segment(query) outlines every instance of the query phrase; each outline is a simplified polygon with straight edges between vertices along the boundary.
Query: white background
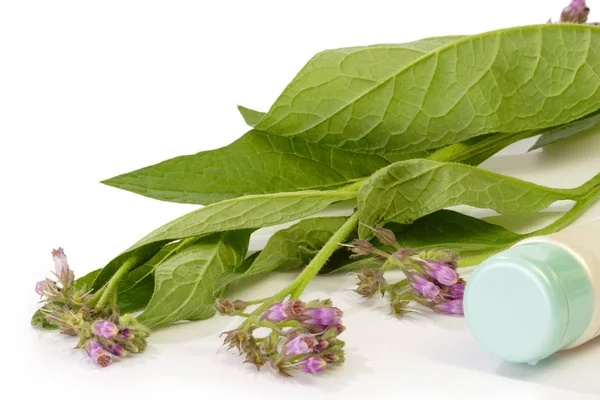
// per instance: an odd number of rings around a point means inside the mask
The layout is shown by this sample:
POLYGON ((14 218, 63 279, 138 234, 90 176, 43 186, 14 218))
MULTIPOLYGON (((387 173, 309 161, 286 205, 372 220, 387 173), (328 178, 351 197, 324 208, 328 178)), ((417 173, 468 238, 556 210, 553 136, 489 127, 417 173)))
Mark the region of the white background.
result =
MULTIPOLYGON (((600 342, 594 342, 531 367, 503 364, 484 352, 471 338, 462 319, 425 316, 399 321, 388 316, 386 305, 377 301, 366 302, 344 289, 352 285, 352 277, 319 278, 308 288, 307 297, 332 297, 345 311, 347 363, 326 376, 283 379, 268 372, 257 373, 230 353, 217 353, 219 333, 236 325, 237 321, 221 317, 156 331, 146 354, 118 361, 103 371, 93 365, 83 351, 73 350, 73 339, 31 328, 28 320, 38 304, 33 285, 52 269, 50 250, 63 245, 78 276, 101 266, 152 229, 197 207, 159 202, 99 184, 100 180, 175 156, 220 147, 242 135, 246 129, 236 110, 237 103, 265 111, 311 55, 328 48, 414 40, 429 36, 473 33, 515 25, 540 23, 557 16, 568 0, 436 1, 148 1, 47 1, 5 0, 0 3, 0 231, 2 279, 0 318, 0 393, 48 398, 162 398, 170 394, 187 398, 377 398, 523 398, 566 399, 600 396, 600 342)), ((598 137, 587 135, 563 145, 559 154, 555 147, 523 157, 524 144, 487 163, 486 167, 549 185, 571 187, 599 172, 598 137)), ((294 276, 277 275, 240 294, 249 298, 269 294, 294 276)), ((596 206, 580 222, 600 214, 596 206)), ((600 10, 600 0, 589 0, 591 8, 600 10)))

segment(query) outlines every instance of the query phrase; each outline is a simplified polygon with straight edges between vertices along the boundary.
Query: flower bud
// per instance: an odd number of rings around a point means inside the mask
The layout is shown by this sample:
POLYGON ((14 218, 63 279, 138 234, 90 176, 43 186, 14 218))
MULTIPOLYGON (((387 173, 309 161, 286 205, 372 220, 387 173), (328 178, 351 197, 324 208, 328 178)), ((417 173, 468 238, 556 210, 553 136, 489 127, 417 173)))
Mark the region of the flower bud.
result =
POLYGON ((391 230, 383 228, 375 228, 374 231, 377 238, 381 243, 385 245, 398 246, 398 244, 395 235, 391 230))
POLYGON ((458 280, 458 276, 455 270, 442 263, 434 261, 427 261, 422 263, 421 264, 422 270, 439 282, 440 284, 449 286, 455 284, 458 280))
POLYGON ((435 299, 439 297, 441 290, 437 285, 430 281, 426 278, 413 271, 405 270, 405 274, 409 282, 414 289, 425 297, 431 299, 435 299))
POLYGON ((328 353, 323 356, 326 361, 336 364, 343 363, 344 360, 343 355, 336 354, 332 353, 328 353))
POLYGON ((397 317, 400 318, 404 317, 407 314, 411 312, 406 307, 408 306, 409 302, 410 301, 404 300, 396 300, 391 303, 392 314, 397 317))
POLYGON ((312 373, 317 373, 321 372, 325 369, 327 365, 326 361, 319 357, 309 357, 301 361, 301 368, 303 372, 312 373))
POLYGON ((353 247, 349 248, 352 252, 358 255, 364 255, 371 254, 375 249, 373 245, 369 242, 365 240, 356 240, 352 243, 353 247))
POLYGON ((116 343, 112 342, 114 343, 109 343, 106 345, 106 349, 111 353, 116 356, 124 356, 128 353, 127 352, 123 345, 119 343, 116 343))
POLYGON ((229 301, 225 299, 217 299, 215 306, 216 311, 221 315, 228 316, 230 316, 234 315, 234 310, 233 306, 230 301, 229 301))
POLYGON ((455 315, 464 315, 463 308, 463 301, 461 298, 456 300, 450 300, 440 303, 433 305, 432 308, 434 311, 442 314, 455 315))
POLYGON ((444 298, 451 299, 461 299, 464 297, 465 285, 464 283, 456 283, 456 284, 449 286, 446 293, 443 294, 444 298))
POLYGON ((92 332, 96 335, 100 337, 109 339, 115 337, 119 333, 119 329, 116 324, 110 321, 104 320, 97 320, 92 325, 92 332))
POLYGON ((330 343, 326 340, 321 339, 319 340, 318 340, 317 344, 314 348, 315 353, 319 353, 323 351, 328 348, 329 344, 330 343))
POLYGON ((107 352, 105 350, 97 341, 90 341, 87 346, 87 350, 89 355, 92 359, 94 363, 102 367, 106 367, 112 364, 112 356, 107 352))
POLYGON ((317 344, 317 340, 311 335, 301 334, 292 339, 285 344, 283 348, 283 352, 284 356, 288 357, 292 357, 298 355, 310 353, 314 348, 317 344))
POLYGON ((48 279, 44 280, 36 283, 35 289, 36 293, 40 295, 41 296, 51 297, 56 295, 57 294, 57 290, 56 283, 48 279))
POLYGON ((118 336, 121 340, 130 340, 134 338, 135 336, 134 332, 130 328, 126 328, 121 330, 120 329, 118 336))
POLYGON ((341 310, 335 307, 328 308, 313 308, 304 310, 302 317, 302 322, 309 325, 317 325, 326 328, 338 325, 343 314, 341 310))
POLYGON ((590 12, 590 8, 586 4, 585 0, 572 0, 570 4, 565 8, 563 10, 560 18, 560 22, 585 23, 587 20, 590 12))
POLYGON ((248 304, 248 303, 242 300, 238 299, 236 299, 231 303, 234 310, 235 311, 243 311, 247 308, 248 304))
POLYGON ((305 306, 303 302, 299 300, 292 300, 282 303, 277 303, 270 306, 261 317, 262 318, 274 323, 277 323, 287 319, 293 318, 301 314, 305 306))
POLYGON ((72 271, 70 270, 67 262, 67 258, 62 248, 52 250, 52 254, 54 263, 55 273, 59 281, 65 285, 71 284, 74 280, 74 276, 72 271))

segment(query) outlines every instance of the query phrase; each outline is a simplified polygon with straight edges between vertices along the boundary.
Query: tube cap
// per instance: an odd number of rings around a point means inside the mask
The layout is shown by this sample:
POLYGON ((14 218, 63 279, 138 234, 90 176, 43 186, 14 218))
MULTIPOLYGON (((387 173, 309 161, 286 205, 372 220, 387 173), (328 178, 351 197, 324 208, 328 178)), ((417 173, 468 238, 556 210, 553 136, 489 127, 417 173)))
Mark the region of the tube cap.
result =
POLYGON ((591 321, 593 309, 593 290, 585 272, 575 257, 557 245, 546 242, 534 242, 515 246, 488 259, 477 267, 467 283, 464 298, 464 311, 468 326, 473 336, 484 348, 504 361, 535 363, 564 348, 581 336, 591 321))

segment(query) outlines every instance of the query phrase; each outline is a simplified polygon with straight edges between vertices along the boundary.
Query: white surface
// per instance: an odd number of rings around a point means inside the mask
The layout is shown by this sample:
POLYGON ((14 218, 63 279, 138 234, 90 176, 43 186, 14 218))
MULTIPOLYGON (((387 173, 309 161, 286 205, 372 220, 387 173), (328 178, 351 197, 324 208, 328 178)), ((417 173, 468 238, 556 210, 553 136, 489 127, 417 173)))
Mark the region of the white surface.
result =
MULTIPOLYGON (((211 399, 240 397, 245 399, 298 398, 376 398, 387 394, 390 398, 569 399, 600 397, 600 341, 595 341, 531 367, 502 364, 487 354, 472 340, 462 319, 425 316, 398 321, 388 315, 387 305, 380 300, 366 301, 343 289, 352 286, 352 277, 338 276, 317 279, 309 286, 306 298, 330 296, 345 311, 347 363, 324 377, 303 376, 293 380, 282 379, 268 372, 258 373, 230 353, 215 354, 220 344, 219 333, 236 325, 237 321, 221 317, 159 330, 152 337, 146 354, 123 360, 104 370, 94 367, 82 351, 73 350, 73 339, 29 328, 29 317, 37 306, 33 286, 51 269, 50 250, 60 245, 66 249, 71 265, 80 276, 102 265, 150 230, 196 207, 163 203, 101 185, 99 180, 175 156, 221 146, 242 135, 246 129, 235 108, 237 103, 265 110, 312 54, 327 48, 386 42, 401 42, 435 35, 472 33, 506 26, 542 22, 557 15, 568 0, 438 1, 417 2, 397 1, 235 1, 223 2, 181 1, 8 1, 0 2, 0 168, 2 180, 0 208, 3 277, 1 339, 1 398, 17 398, 24 394, 47 398, 160 398, 169 395, 211 399)), ((581 183, 600 169, 598 135, 575 139, 565 146, 522 156, 523 144, 485 164, 489 168, 548 185, 568 187, 581 183)), ((294 277, 278 274, 239 295, 250 298, 272 292, 294 277)), ((532 225, 520 219, 502 221, 508 226, 525 230, 532 225)), ((598 203, 581 221, 600 215, 598 203)), ((600 1, 589 1, 591 8, 600 8, 600 1)))

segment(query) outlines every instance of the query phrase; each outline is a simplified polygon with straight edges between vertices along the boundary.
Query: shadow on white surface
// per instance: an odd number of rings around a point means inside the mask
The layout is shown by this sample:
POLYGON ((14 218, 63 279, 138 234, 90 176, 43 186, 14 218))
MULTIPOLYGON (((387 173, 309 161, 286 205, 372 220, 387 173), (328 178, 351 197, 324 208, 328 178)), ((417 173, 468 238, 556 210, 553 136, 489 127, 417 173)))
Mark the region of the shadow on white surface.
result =
POLYGON ((598 379, 598 369, 591 366, 599 365, 600 355, 600 340, 596 339, 574 349, 557 353, 533 366, 532 365, 503 362, 486 352, 470 335, 464 321, 459 320, 463 328, 449 331, 449 325, 446 321, 442 321, 444 332, 436 332, 430 345, 418 349, 424 356, 436 362, 450 365, 454 367, 510 379, 527 383, 587 394, 600 395, 600 379, 598 379))

